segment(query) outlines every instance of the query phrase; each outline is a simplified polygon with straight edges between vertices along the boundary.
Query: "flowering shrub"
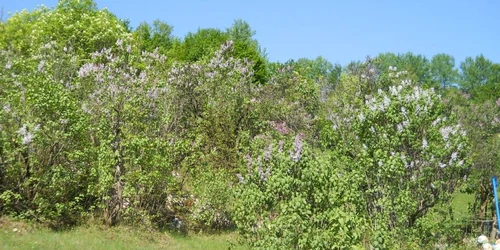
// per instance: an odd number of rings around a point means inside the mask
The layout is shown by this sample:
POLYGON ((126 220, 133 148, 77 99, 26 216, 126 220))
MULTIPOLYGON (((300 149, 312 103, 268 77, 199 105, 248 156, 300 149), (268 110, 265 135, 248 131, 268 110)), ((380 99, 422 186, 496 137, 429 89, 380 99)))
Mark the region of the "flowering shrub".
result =
MULTIPOLYGON (((248 170, 238 175, 239 183, 236 193, 236 205, 234 216, 236 224, 241 235, 250 242, 251 246, 258 249, 331 249, 356 248, 361 249, 364 228, 363 218, 359 215, 364 209, 356 199, 355 187, 351 185, 350 174, 343 166, 343 162, 335 160, 333 163, 313 152, 309 146, 303 142, 300 135, 296 135, 293 139, 286 142, 273 143, 268 146, 260 156, 248 157, 248 170)), ((259 144, 259 138, 254 142, 259 144)))
POLYGON ((31 218, 36 216, 39 220, 49 222, 56 226, 75 223, 82 214, 92 206, 87 202, 86 185, 88 181, 88 162, 85 153, 90 141, 84 136, 87 121, 79 109, 77 100, 72 97, 68 87, 77 57, 67 53, 51 41, 42 46, 33 57, 27 58, 19 57, 7 52, 1 52, 6 56, 2 62, 5 66, 0 69, 2 77, 0 99, 3 106, 0 122, 1 145, 0 158, 5 171, 2 175, 0 206, 4 212, 31 218))
POLYGON ((168 159, 170 145, 166 128, 169 124, 168 115, 168 88, 164 81, 166 74, 162 68, 166 58, 156 52, 144 52, 140 55, 134 54, 134 48, 119 38, 114 47, 101 50, 92 54, 92 61, 83 65, 78 72, 79 81, 74 83, 75 93, 82 97, 82 108, 88 115, 91 122, 90 128, 95 141, 94 148, 98 162, 91 175, 97 179, 97 185, 90 190, 105 203, 104 210, 106 223, 114 224, 120 221, 123 208, 128 210, 128 214, 143 213, 152 214, 156 217, 166 212, 161 204, 171 185, 171 168, 168 159), (125 198, 128 204, 124 206, 125 198), (145 153, 150 151, 155 153, 145 153))
MULTIPOLYGON (((394 237, 402 237, 400 230, 413 227, 416 221, 427 213, 430 208, 448 201, 450 196, 461 183, 469 168, 467 151, 468 141, 465 131, 441 101, 441 97, 431 89, 426 89, 413 85, 410 81, 394 78, 395 84, 386 91, 379 90, 371 96, 367 96, 363 107, 355 112, 355 117, 352 121, 351 128, 355 133, 356 142, 352 143, 354 165, 352 170, 359 174, 357 185, 363 196, 371 228, 375 234, 389 232, 383 238, 388 247, 394 244, 394 237)), ((372 241, 373 246, 381 242, 372 241)))

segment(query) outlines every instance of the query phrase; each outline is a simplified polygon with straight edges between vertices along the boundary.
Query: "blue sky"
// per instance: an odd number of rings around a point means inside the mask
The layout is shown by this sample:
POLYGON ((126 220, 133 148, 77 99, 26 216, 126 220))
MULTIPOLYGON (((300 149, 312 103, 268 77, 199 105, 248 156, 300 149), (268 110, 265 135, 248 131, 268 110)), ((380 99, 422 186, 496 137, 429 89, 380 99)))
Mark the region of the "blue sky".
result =
MULTIPOLYGON (((438 53, 446 53, 455 57, 457 65, 468 56, 474 56, 482 54, 494 62, 500 63, 500 0, 494 0, 440 0, 411 1, 397 0, 364 0, 346 1, 309 0, 305 1, 283 0, 249 0, 245 1, 231 0, 138 0, 95 0, 99 8, 106 7, 120 18, 129 19, 134 27, 142 21, 151 22, 157 18, 174 26, 174 36, 182 37, 189 32, 194 32, 199 28, 217 28, 224 29, 230 26, 235 19, 242 19, 248 22, 257 33, 255 37, 267 52, 270 60, 283 62, 290 59, 323 57, 332 62, 344 65, 353 60, 362 60, 368 55, 373 56, 385 52, 404 53, 410 51, 416 54, 423 54, 429 58, 438 53)), ((25 8, 30 10, 41 4, 51 7, 56 6, 57 0, 0 0, 0 6, 4 11, 4 16, 9 12, 14 12, 25 8)))

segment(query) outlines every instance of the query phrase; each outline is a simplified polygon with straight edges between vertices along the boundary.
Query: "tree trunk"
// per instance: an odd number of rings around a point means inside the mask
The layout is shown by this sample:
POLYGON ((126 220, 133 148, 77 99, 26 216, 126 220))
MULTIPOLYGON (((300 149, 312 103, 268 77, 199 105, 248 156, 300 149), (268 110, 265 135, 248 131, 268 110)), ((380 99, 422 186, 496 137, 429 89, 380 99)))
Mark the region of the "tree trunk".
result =
POLYGON ((484 220, 485 218, 487 213, 488 203, 488 199, 489 193, 485 187, 481 185, 481 188, 479 196, 480 201, 479 201, 481 205, 480 205, 478 217, 480 221, 479 220, 478 227, 478 232, 482 233, 484 225, 483 219, 484 220))
POLYGON ((115 109, 117 116, 117 120, 114 125, 113 130, 114 138, 112 147, 115 154, 115 158, 116 162, 115 167, 114 184, 110 190, 109 194, 110 198, 108 202, 107 206, 105 210, 105 221, 106 225, 111 226, 115 225, 119 222, 121 213, 121 209, 123 206, 123 196, 122 196, 124 184, 121 177, 122 177, 124 169, 123 166, 123 156, 121 146, 121 116, 119 111, 115 109))

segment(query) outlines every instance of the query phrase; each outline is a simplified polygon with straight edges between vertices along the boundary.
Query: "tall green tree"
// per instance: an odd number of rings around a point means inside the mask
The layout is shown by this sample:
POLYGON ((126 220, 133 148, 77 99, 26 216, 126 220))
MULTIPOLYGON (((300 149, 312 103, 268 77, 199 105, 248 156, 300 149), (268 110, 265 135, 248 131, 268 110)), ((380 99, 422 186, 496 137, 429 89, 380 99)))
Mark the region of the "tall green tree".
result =
POLYGON ((468 56, 460 65, 460 86, 470 94, 474 100, 480 101, 488 99, 496 99, 500 90, 498 78, 500 66, 495 66, 494 63, 482 55, 480 55, 473 58, 468 56))
POLYGON ((218 29, 208 28, 206 29, 199 29, 196 33, 189 32, 178 46, 173 48, 173 52, 176 58, 182 61, 189 62, 195 62, 199 61, 203 59, 207 59, 214 55, 215 51, 217 51, 221 45, 228 40, 229 40, 229 36, 224 32, 218 29))
POLYGON ((236 42, 237 41, 241 42, 248 43, 256 47, 258 46, 258 42, 253 38, 255 36, 256 32, 256 31, 251 29, 250 25, 245 21, 241 19, 236 19, 232 25, 232 26, 226 29, 226 31, 230 39, 236 42))
POLYGON ((113 45, 120 37, 124 37, 126 33, 125 27, 122 21, 106 9, 102 10, 98 9, 96 3, 92 0, 60 0, 54 9, 49 9, 45 7, 41 7, 31 12, 23 11, 15 14, 2 25, 4 30, 0 36, 0 43, 5 48, 13 48, 24 54, 36 53, 37 48, 52 41, 56 41, 57 45, 61 47, 74 48, 77 54, 88 58, 91 53, 113 45))
POLYGON ((432 85, 432 82, 430 68, 430 62, 425 56, 421 55, 416 55, 411 52, 402 54, 386 53, 378 55, 374 61, 375 64, 379 70, 383 71, 387 71, 391 67, 396 67, 399 71, 407 70, 410 74, 412 79, 423 85, 432 85))
POLYGON ((134 41, 139 42, 139 49, 142 51, 152 51, 158 48, 161 53, 166 54, 168 50, 172 47, 174 42, 176 38, 172 36, 173 27, 164 22, 157 19, 150 25, 145 22, 140 23, 138 27, 133 31, 133 35, 134 41))
POLYGON ((438 84, 435 85, 444 88, 451 87, 452 85, 457 83, 458 77, 458 72, 455 68, 455 59, 451 56, 447 54, 440 54, 434 55, 431 61, 431 66, 430 70, 432 75, 432 80, 438 84))
POLYGON ((232 25, 232 26, 226 29, 229 39, 234 42, 234 56, 241 59, 245 58, 253 62, 254 79, 255 83, 264 84, 268 78, 269 73, 267 70, 267 61, 265 53, 260 46, 258 42, 254 37, 256 33, 250 26, 246 21, 240 19, 236 19, 232 25))

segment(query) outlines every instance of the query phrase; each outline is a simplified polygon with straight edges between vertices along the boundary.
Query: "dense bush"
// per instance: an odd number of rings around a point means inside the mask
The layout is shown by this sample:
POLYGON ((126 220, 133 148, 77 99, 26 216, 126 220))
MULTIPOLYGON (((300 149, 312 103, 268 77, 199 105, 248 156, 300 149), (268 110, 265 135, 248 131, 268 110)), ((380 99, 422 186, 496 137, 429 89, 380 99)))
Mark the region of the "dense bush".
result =
POLYGON ((241 234, 250 241, 251 246, 260 249, 324 249, 354 247, 361 248, 365 222, 362 216, 363 206, 359 202, 359 194, 351 182, 351 174, 340 159, 331 161, 320 154, 314 153, 310 147, 302 141, 301 135, 296 135, 294 139, 270 144, 260 156, 248 157, 248 170, 238 176, 240 184, 237 190, 235 216, 235 221, 241 234))

